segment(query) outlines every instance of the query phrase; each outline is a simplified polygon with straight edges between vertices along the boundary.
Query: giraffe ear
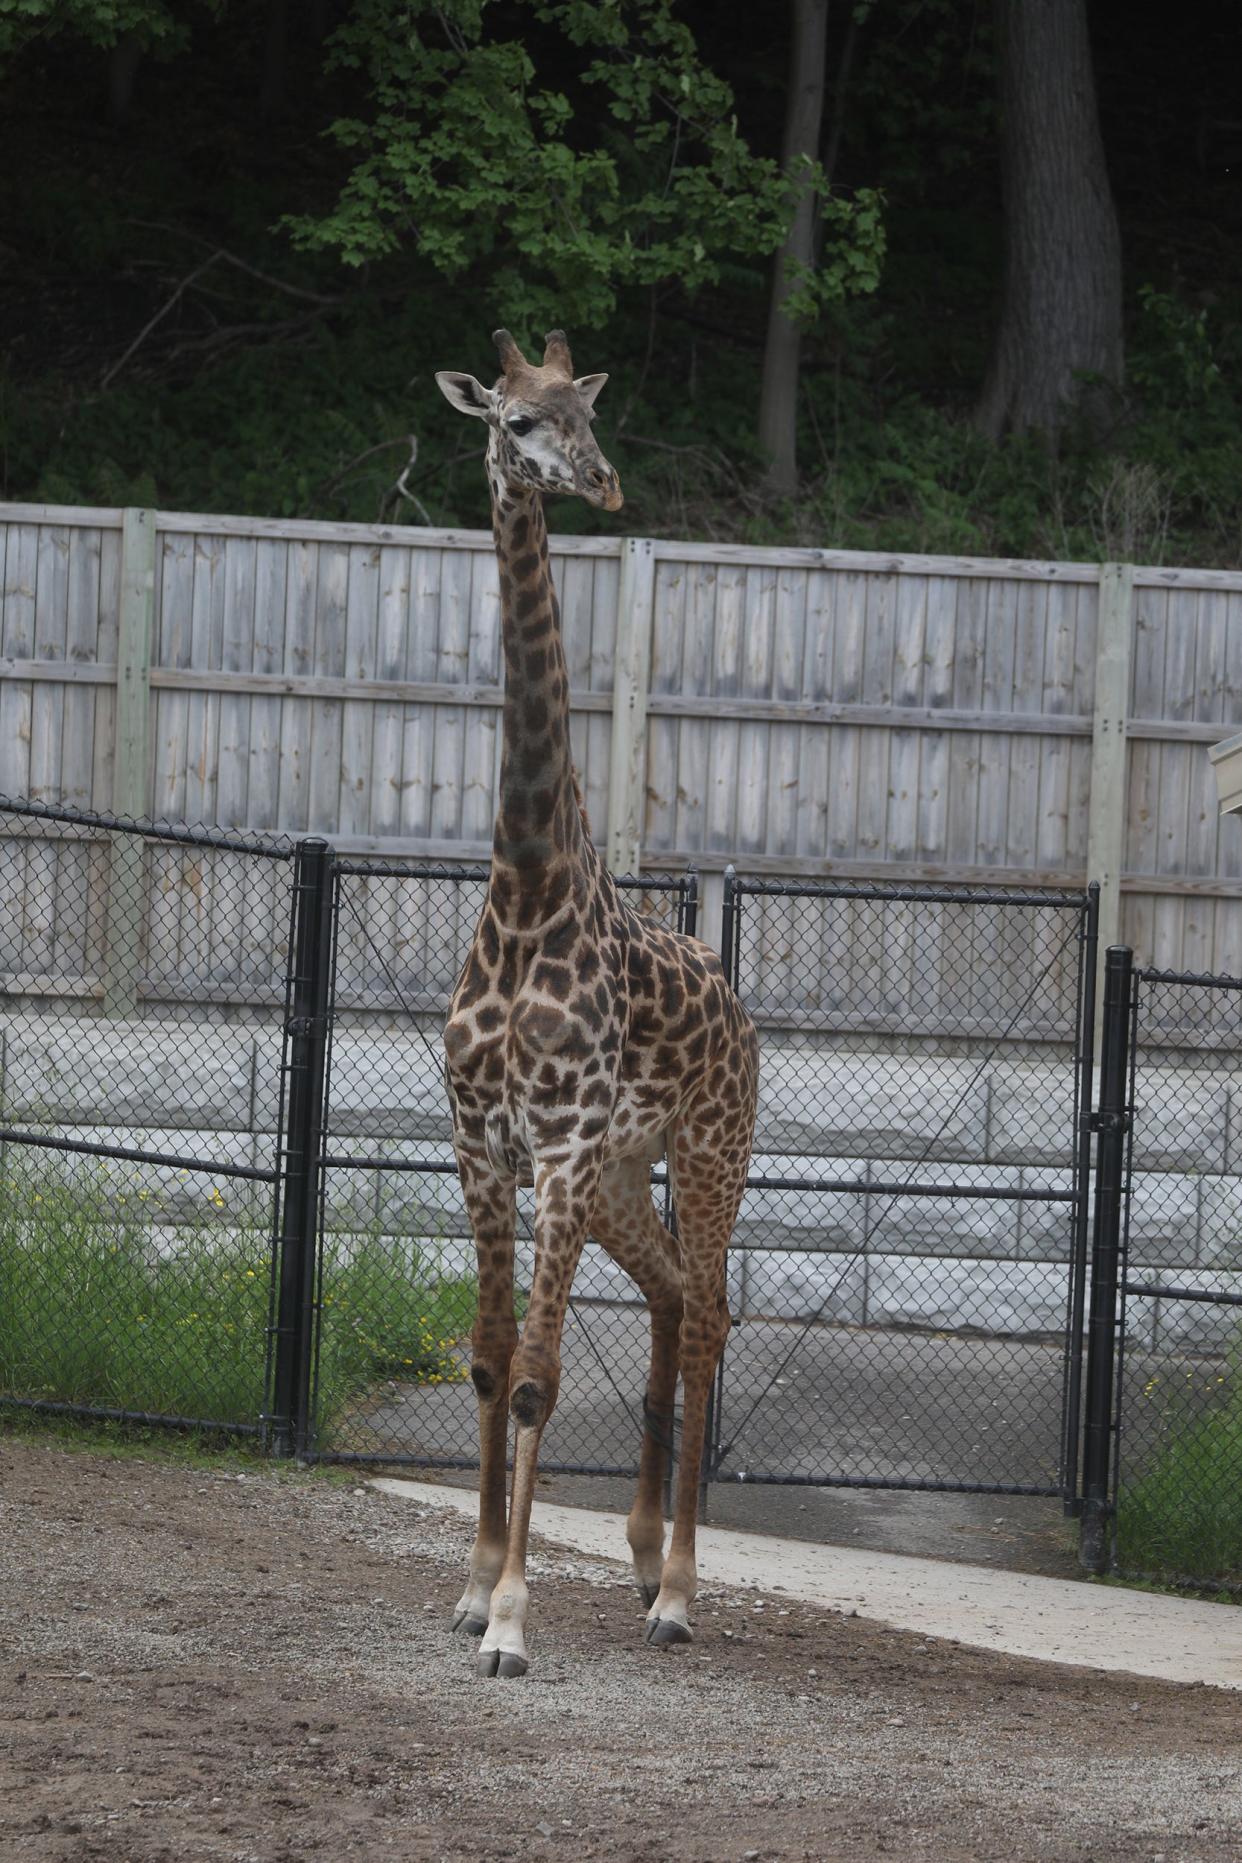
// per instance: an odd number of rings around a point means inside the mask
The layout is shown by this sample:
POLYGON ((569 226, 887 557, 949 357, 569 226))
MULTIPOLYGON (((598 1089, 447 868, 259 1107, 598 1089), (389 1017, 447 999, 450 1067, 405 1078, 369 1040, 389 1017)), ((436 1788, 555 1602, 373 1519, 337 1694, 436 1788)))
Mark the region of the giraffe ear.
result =
POLYGON ((435 379, 442 392, 451 405, 464 414, 484 418, 491 416, 495 412, 496 400, 494 391, 484 388, 471 374, 443 371, 436 373, 435 379))
POLYGON ((607 373, 598 373, 577 378, 574 382, 574 387, 587 406, 591 407, 609 378, 607 373))

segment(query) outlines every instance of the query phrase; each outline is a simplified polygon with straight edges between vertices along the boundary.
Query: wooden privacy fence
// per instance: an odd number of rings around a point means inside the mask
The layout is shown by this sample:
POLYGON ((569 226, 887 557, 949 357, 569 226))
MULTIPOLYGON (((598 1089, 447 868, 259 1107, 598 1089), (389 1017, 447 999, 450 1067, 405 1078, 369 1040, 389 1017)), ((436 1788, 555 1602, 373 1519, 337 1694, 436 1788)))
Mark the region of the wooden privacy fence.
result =
MULTIPOLYGON (((697 864, 710 877, 732 861, 751 873, 1080 886, 1089 874, 1103 883, 1102 943, 1122 936, 1141 961, 1191 971, 1242 971, 1242 834, 1219 820, 1207 748, 1242 725, 1242 573, 882 555, 803 548, 768 549, 603 536, 553 539, 581 778, 595 830, 617 870, 697 864)), ((499 757, 501 655, 496 567, 487 533, 98 509, 0 505, 0 794, 170 820, 331 836, 344 853, 477 860, 488 853, 499 757)))

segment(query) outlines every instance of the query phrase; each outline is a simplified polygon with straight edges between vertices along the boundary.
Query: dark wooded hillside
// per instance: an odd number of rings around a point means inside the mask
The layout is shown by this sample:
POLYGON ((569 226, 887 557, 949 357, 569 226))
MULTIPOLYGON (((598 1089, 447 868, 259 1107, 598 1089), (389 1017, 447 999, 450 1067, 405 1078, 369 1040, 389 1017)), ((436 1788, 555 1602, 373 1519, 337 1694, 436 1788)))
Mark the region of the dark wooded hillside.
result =
MULTIPOLYGON (((762 10, 734 0, 630 0, 604 7, 535 0, 255 0, 0 0, 0 496, 245 512, 478 524, 487 516, 474 435, 448 416, 430 378, 440 366, 490 373, 489 329, 503 320, 528 341, 563 320, 580 370, 610 370, 599 430, 627 489, 626 530, 915 550, 1236 563, 1242 543, 1239 49, 1242 17, 1227 3, 1139 12, 1110 0, 1024 0, 1044 30, 1012 54, 1016 0, 789 0, 762 10), (1031 58, 1070 61, 1043 71, 1077 99, 1058 133, 1102 150, 1103 165, 1029 179, 1031 58), (1016 232, 1039 184, 1090 245, 1042 309, 1021 275, 1047 277, 1016 232), (1055 315, 1081 287, 1093 317, 1106 297, 1099 214, 1114 214, 1122 269, 1111 335, 1050 360, 1055 315), (820 85, 802 85, 798 123, 788 113, 794 33, 824 50, 820 85), (784 362, 774 367, 773 326, 792 305, 784 362)), ((568 527, 597 520, 571 502, 553 520, 568 527)))

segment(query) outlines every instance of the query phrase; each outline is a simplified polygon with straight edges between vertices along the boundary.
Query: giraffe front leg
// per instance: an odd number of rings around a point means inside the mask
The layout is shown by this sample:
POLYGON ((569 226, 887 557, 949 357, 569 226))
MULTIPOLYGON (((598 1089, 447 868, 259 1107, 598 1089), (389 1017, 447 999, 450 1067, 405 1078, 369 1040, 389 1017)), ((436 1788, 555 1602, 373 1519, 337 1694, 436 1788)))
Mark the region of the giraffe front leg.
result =
POLYGON ((586 1236, 598 1188, 601 1158, 595 1150, 564 1164, 536 1167, 535 1265, 526 1321, 509 1370, 509 1408, 517 1427, 506 1555, 491 1597, 489 1618, 476 1665, 480 1677, 514 1678, 526 1673, 529 1662, 525 1638, 528 1598, 526 1559, 541 1436, 558 1398, 561 1366, 560 1347, 565 1313, 574 1274, 586 1236))
POLYGON ((463 1190, 475 1237, 478 1266, 478 1311, 473 1331, 471 1377, 478 1399, 480 1439, 480 1504, 478 1532, 470 1555, 468 1583, 454 1610, 450 1628, 459 1635, 482 1636, 487 1628, 492 1593, 504 1560, 506 1536, 505 1471, 508 1424, 509 1373, 518 1335, 514 1316, 513 1261, 516 1212, 514 1184, 498 1179, 485 1157, 458 1150, 463 1190))

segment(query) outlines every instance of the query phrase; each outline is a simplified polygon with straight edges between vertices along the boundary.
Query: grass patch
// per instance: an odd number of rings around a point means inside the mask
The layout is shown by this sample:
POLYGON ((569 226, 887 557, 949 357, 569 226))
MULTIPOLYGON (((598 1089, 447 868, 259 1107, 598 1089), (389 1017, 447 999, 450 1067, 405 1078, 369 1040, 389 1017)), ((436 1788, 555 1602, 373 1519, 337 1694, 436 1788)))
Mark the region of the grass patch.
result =
MULTIPOLYGON (((232 1212, 224 1193, 213 1188, 188 1215, 182 1193, 175 1209, 162 1207, 159 1193, 117 1191, 110 1177, 81 1172, 70 1182, 47 1175, 9 1173, 0 1184, 0 1394, 234 1424, 256 1423, 263 1408, 269 1296, 269 1236, 246 1205, 232 1212)), ((377 1237, 326 1239, 321 1282, 323 1317, 319 1370, 321 1436, 381 1377, 439 1385, 465 1375, 452 1349, 473 1318, 475 1294, 472 1280, 442 1279, 414 1243, 377 1237)))
POLYGON ((375 1236, 347 1248, 330 1237, 325 1244, 318 1382, 318 1421, 320 1446, 330 1446, 346 1415, 356 1407, 357 1399, 382 1379, 435 1386, 462 1381, 468 1374, 453 1350, 472 1325, 477 1305, 477 1286, 472 1278, 439 1278, 429 1267, 417 1243, 375 1236))
POLYGON ((1236 1363, 1230 1375, 1211 1374, 1210 1407, 1195 1414, 1166 1417, 1164 1439, 1150 1463, 1135 1479, 1123 1482, 1118 1499, 1118 1564, 1124 1570, 1184 1581, 1235 1581, 1242 1576, 1242 1383, 1236 1363))

